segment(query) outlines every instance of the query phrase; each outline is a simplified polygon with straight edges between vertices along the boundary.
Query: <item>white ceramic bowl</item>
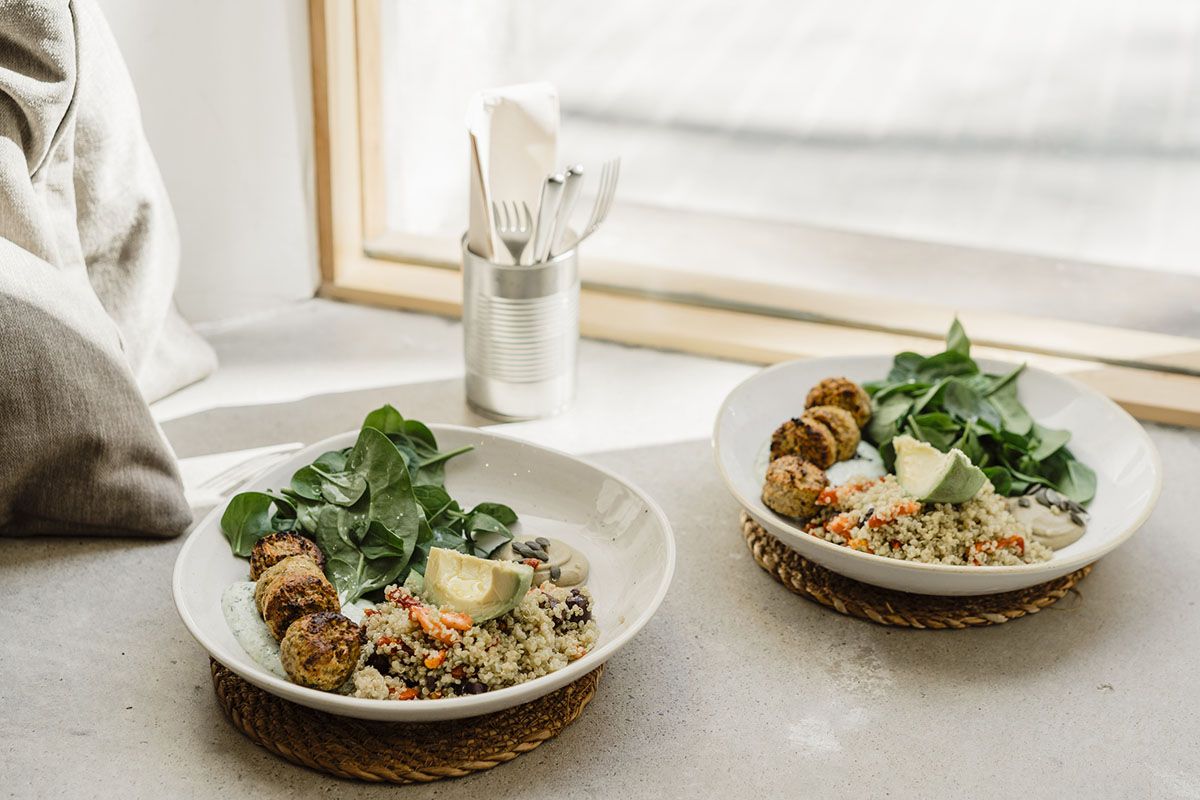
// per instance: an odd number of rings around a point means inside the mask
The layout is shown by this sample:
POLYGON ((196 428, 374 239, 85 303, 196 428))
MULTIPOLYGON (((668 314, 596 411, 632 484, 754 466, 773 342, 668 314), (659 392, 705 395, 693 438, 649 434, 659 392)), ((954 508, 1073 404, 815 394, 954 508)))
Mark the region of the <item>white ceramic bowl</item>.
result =
MULTIPOLYGON (((843 375, 860 383, 885 377, 892 363, 892 356, 864 356, 788 362, 763 370, 732 390, 718 413, 713 435, 716 463, 728 488, 756 521, 805 557, 845 576, 877 586, 915 593, 942 595, 976 595, 1018 590, 1062 576, 1105 555, 1129 538, 1148 518, 1161 490, 1161 465, 1157 451, 1141 426, 1116 404, 1077 381, 1029 366, 1019 377, 1018 396, 1036 420, 1046 426, 1071 431, 1070 450, 1097 473, 1097 493, 1089 508, 1090 521, 1085 535, 1044 563, 1005 567, 981 567, 929 564, 885 558, 849 549, 807 534, 786 518, 773 513, 760 501, 765 462, 762 454, 775 427, 803 410, 807 392, 823 378, 843 375)), ((1007 372, 1013 364, 978 358, 982 370, 995 373, 1007 372)))
MULTIPOLYGON (((306 688, 276 677, 257 665, 237 642, 224 619, 220 600, 223 590, 234 582, 248 580, 249 561, 233 556, 219 526, 223 503, 199 524, 182 547, 175 566, 173 584, 175 603, 186 627, 212 657, 254 685, 286 699, 327 712, 366 719, 409 722, 462 718, 496 711, 536 699, 575 680, 604 663, 635 635, 657 610, 669 586, 674 567, 675 545, 667 517, 647 495, 611 472, 569 455, 486 431, 455 426, 430 425, 444 450, 473 444, 476 449, 448 463, 446 489, 466 506, 488 499, 509 504, 521 516, 513 533, 526 537, 541 535, 562 539, 583 552, 592 564, 588 584, 594 596, 594 615, 601 637, 591 652, 561 670, 519 685, 474 696, 431 700, 394 701, 353 698, 306 688)), ((293 472, 325 451, 354 445, 356 430, 314 444, 248 482, 242 490, 286 487, 293 472)))

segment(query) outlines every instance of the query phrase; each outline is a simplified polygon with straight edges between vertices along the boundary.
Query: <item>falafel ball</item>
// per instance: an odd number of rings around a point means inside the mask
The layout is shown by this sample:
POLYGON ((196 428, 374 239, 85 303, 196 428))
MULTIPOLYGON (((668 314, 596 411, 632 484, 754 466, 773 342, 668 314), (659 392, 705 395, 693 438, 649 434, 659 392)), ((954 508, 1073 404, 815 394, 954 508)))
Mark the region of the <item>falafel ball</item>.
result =
POLYGON ((811 462, 821 468, 826 468, 837 462, 839 447, 833 433, 824 423, 813 417, 803 415, 784 422, 772 435, 770 453, 772 459, 790 455, 798 456, 803 460, 811 462))
POLYGON ((822 469, 792 454, 773 460, 768 467, 762 493, 762 500, 770 509, 786 516, 806 518, 815 515, 818 509, 817 500, 823 490, 828 484, 827 477, 822 469))
POLYGON ((871 400, 865 391, 857 384, 845 377, 830 377, 819 382, 809 393, 806 399, 806 408, 829 405, 845 409, 852 414, 857 425, 861 428, 868 422, 871 416, 871 400))
POLYGON ((267 535, 254 544, 250 557, 250 579, 256 582, 265 570, 287 557, 297 555, 309 555, 316 563, 319 568, 324 569, 325 561, 323 553, 313 541, 295 532, 278 532, 267 535))
POLYGON ((842 408, 834 406, 815 406, 805 411, 802 417, 814 418, 826 426, 834 436, 838 446, 837 461, 843 461, 854 457, 861 439, 860 430, 852 414, 848 411, 842 408))
POLYGON ((295 683, 321 690, 330 691, 339 688, 352 674, 358 662, 362 641, 360 627, 338 612, 320 612, 300 617, 289 626, 280 644, 280 658, 285 671, 295 683))
POLYGON ((255 591, 255 601, 260 613, 271 632, 277 640, 282 639, 291 623, 303 616, 324 611, 339 612, 341 607, 337 592, 313 559, 307 555, 296 555, 287 557, 265 570, 258 580, 255 591))

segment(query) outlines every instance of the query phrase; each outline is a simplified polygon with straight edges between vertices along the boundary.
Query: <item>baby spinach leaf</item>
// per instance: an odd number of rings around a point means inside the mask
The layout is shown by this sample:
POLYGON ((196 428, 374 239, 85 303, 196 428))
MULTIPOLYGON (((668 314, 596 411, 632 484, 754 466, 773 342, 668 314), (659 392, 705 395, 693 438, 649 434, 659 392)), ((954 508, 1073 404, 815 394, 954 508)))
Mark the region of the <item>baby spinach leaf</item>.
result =
POLYGON ((1070 431, 1046 428, 1034 423, 1032 429, 1036 444, 1029 455, 1036 461, 1043 461, 1067 444, 1071 437, 1070 431))
POLYGON ((472 513, 481 513, 486 514, 506 526, 514 525, 518 520, 517 514, 509 507, 502 504, 491 502, 483 502, 475 506, 472 513))
POLYGON ((917 372, 916 378, 924 380, 933 381, 943 377, 959 375, 971 375, 979 372, 978 366, 969 357, 954 351, 946 351, 926 359, 917 372))
POLYGON ((905 428, 908 433, 918 440, 927 442, 942 452, 948 452, 960 435, 960 427, 950 418, 945 414, 935 413, 908 418, 905 428))
POLYGON ((1017 398, 1017 382, 1012 381, 993 391, 987 398, 998 413, 1001 423, 1006 430, 1023 435, 1028 433, 1032 429, 1033 420, 1017 398))
POLYGON ((956 353, 966 358, 970 357, 970 342, 959 320, 955 317, 949 330, 946 337, 946 351, 956 353))
POLYGON ((399 558, 406 565, 414 550, 417 539, 417 534, 414 530, 410 536, 401 536, 390 530, 378 522, 371 522, 359 548, 371 560, 394 558, 399 558))
POLYGON ((914 402, 912 398, 902 394, 898 394, 890 397, 875 408, 867 429, 868 436, 877 446, 881 446, 891 440, 897 433, 904 417, 909 414, 914 402))
POLYGON ((1090 467, 1077 460, 1072 460, 1067 463, 1067 474, 1058 484, 1058 490, 1068 498, 1080 504, 1087 504, 1095 497, 1097 481, 1095 473, 1090 467))
POLYGON ((1007 496, 1011 495, 1013 484, 1012 476, 1008 469, 1002 466, 983 467, 983 472, 995 489, 996 493, 1007 496))
POLYGON ((310 500, 322 500, 338 505, 349 506, 357 502, 367 488, 367 482, 361 474, 351 471, 328 472, 314 464, 303 467, 294 474, 291 481, 291 488, 297 495, 310 500))
POLYGON ((1018 365, 1001 374, 983 374, 970 356, 971 344, 959 321, 955 320, 947 334, 945 351, 927 358, 908 352, 897 354, 886 379, 869 383, 874 415, 862 433, 879 448, 886 469, 894 466, 893 438, 902 430, 944 452, 954 447, 962 451, 972 462, 984 469, 998 492, 1011 496, 1037 485, 1051 486, 1077 502, 1087 503, 1095 493, 1095 474, 1068 452, 1069 432, 1038 426, 1018 398, 1018 378, 1026 366, 1018 365))
POLYGON ((313 462, 312 466, 316 467, 328 473, 336 473, 341 472, 345 469, 346 461, 350 451, 349 447, 341 450, 329 451, 321 455, 313 462))
POLYGON ((893 362, 893 366, 887 377, 887 383, 900 383, 915 380, 919 370, 926 360, 924 356, 913 352, 903 352, 896 355, 893 362))
POLYGON ((446 491, 440 486, 422 485, 413 487, 415 497, 424 510, 426 518, 430 520, 434 519, 446 509, 457 505, 446 491))
POLYGON ((962 420, 969 421, 982 420, 993 426, 998 426, 1002 424, 1001 416, 990 402, 986 401, 981 393, 965 380, 951 379, 947 385, 942 397, 942 406, 946 412, 962 420))
POLYGON ((261 492, 242 492, 232 498, 221 517, 221 527, 235 555, 248 557, 255 543, 261 538, 271 532, 270 510, 275 501, 271 495, 261 492))
POLYGON ((347 460, 347 470, 361 473, 367 481, 369 506, 368 516, 371 521, 378 521, 390 529, 399 533, 415 532, 419 523, 419 505, 413 492, 410 476, 403 458, 388 437, 374 428, 366 427, 361 430, 358 439, 347 460))
POLYGON ((990 383, 989 388, 985 391, 985 395, 989 395, 1015 382, 1017 378, 1024 370, 1026 366, 1024 362, 1002 375, 998 375, 988 376, 990 383))
POLYGON ((976 466, 985 467, 988 461, 988 457, 975 432, 971 426, 967 426, 962 429, 960 437, 953 443, 952 447, 961 450, 976 466))
POLYGON ((364 428, 371 427, 386 435, 403 433, 404 419, 398 410, 388 403, 381 407, 372 411, 365 417, 361 427, 364 428))

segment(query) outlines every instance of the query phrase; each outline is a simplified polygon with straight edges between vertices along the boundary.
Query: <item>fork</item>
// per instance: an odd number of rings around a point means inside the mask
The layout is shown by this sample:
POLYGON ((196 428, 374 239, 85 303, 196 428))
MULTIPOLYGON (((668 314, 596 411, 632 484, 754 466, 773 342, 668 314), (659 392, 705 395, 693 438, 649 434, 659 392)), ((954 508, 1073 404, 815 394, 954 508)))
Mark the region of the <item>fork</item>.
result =
POLYGON ((615 158, 603 164, 601 171, 600 182, 595 199, 592 212, 587 224, 580 234, 567 249, 572 249, 576 247, 598 229, 605 220, 611 207, 619 177, 620 165, 620 158, 615 158))
POLYGON ((508 202, 493 202, 492 209, 495 229, 511 256, 514 264, 519 264, 523 253, 529 242, 533 228, 531 214, 527 202, 506 201, 508 202))

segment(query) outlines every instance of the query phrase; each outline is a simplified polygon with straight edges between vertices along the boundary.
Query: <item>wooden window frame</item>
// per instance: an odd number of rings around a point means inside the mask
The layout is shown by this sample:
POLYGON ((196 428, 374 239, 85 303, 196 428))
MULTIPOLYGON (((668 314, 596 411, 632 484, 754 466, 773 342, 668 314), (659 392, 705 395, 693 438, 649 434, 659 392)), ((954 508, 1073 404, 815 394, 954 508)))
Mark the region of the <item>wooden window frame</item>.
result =
MULTIPOLYGON (((401 248, 371 248, 371 243, 385 238, 378 38, 381 0, 309 0, 316 167, 316 195, 321 297, 459 317, 462 287, 455 248, 445 241, 404 236, 401 248)), ((757 363, 769 363, 796 358, 900 351, 937 352, 954 312, 948 308, 907 303, 868 307, 855 295, 811 291, 610 261, 586 263, 580 307, 581 334, 606 340, 757 363)), ((1200 341, 1181 337, 985 311, 964 311, 958 315, 978 346, 978 355, 1028 362, 1076 378, 1105 393, 1141 419, 1200 427, 1200 341)))

